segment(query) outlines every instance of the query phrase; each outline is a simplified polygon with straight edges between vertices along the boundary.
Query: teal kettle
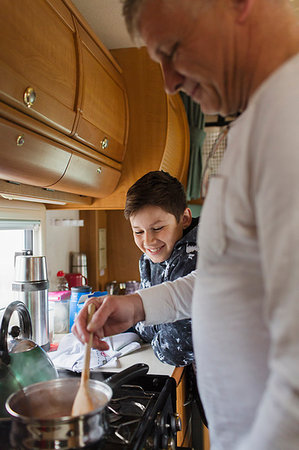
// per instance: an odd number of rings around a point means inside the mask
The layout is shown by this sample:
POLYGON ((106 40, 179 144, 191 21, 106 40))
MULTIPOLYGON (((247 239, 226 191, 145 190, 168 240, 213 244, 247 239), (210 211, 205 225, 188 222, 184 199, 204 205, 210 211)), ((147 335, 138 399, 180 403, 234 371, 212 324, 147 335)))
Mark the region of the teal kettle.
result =
POLYGON ((32 334, 32 327, 30 315, 28 310, 24 303, 19 301, 14 301, 6 307, 2 320, 0 334, 0 418, 4 418, 8 416, 5 407, 5 401, 9 395, 24 387, 41 381, 45 381, 57 378, 58 376, 56 369, 46 352, 39 346, 31 340, 32 334), (13 312, 18 312, 19 326, 14 326, 10 329, 8 329, 13 312), (12 338, 8 341, 9 334, 12 338))

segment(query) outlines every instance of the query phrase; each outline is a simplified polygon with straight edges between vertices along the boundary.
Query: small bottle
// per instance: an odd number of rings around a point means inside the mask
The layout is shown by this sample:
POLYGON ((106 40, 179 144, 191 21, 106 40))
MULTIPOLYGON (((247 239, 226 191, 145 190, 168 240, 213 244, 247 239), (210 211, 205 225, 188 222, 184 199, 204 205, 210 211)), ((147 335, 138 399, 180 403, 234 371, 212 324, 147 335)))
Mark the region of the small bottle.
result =
POLYGON ((84 303, 81 303, 81 305, 79 305, 79 301, 80 297, 86 294, 90 294, 92 290, 93 289, 89 286, 85 285, 84 286, 72 287, 71 290, 70 304, 69 317, 70 325, 69 330, 71 333, 71 329, 74 322, 81 308, 83 307, 84 303))
POLYGON ((56 290, 59 291, 68 291, 69 289, 69 287, 67 279, 65 277, 65 273, 61 270, 57 272, 57 285, 56 290))

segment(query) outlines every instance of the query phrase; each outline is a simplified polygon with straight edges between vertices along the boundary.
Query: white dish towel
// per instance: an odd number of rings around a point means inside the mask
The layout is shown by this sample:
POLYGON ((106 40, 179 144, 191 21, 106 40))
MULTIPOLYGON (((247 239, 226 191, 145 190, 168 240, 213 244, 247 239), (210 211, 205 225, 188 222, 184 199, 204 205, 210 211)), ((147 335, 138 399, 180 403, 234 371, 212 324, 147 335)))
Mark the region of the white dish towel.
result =
MULTIPOLYGON (((113 367, 116 363, 118 358, 141 348, 140 339, 136 333, 128 332, 102 339, 109 344, 110 348, 106 351, 100 351, 95 349, 91 349, 90 364, 90 370, 95 370, 104 365, 113 367)), ((84 345, 71 333, 64 335, 57 349, 59 350, 48 353, 56 368, 71 370, 75 372, 82 372, 84 361, 84 345)))

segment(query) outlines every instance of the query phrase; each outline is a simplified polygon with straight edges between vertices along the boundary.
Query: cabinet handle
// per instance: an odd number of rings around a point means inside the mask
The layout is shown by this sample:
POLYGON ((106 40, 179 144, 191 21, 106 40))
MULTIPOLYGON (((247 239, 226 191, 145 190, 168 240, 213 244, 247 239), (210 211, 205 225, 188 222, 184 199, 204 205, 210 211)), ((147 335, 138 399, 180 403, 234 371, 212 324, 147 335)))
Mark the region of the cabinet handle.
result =
POLYGON ((33 88, 28 86, 24 92, 23 101, 24 99, 24 104, 29 108, 32 106, 36 99, 36 94, 33 88))
POLYGON ((105 137, 101 142, 101 147, 103 150, 107 148, 108 148, 108 146, 109 142, 107 138, 105 137))
POLYGON ((99 168, 98 166, 97 171, 99 174, 102 172, 102 168, 100 167, 99 168))
POLYGON ((16 142, 17 146, 22 146, 25 142, 25 140, 24 135, 19 135, 17 138, 16 142))

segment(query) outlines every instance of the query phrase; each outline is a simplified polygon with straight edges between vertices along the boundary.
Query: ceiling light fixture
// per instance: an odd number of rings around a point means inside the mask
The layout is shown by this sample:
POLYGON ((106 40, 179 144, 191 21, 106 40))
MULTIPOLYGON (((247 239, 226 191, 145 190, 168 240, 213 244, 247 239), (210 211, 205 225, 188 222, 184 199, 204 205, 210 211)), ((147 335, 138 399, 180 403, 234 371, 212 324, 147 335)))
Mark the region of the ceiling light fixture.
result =
POLYGON ((17 200, 33 202, 50 204, 63 205, 67 204, 65 203, 67 202, 57 200, 47 199, 43 199, 34 197, 30 197, 12 194, 6 194, 0 193, 0 196, 8 200, 17 200))

